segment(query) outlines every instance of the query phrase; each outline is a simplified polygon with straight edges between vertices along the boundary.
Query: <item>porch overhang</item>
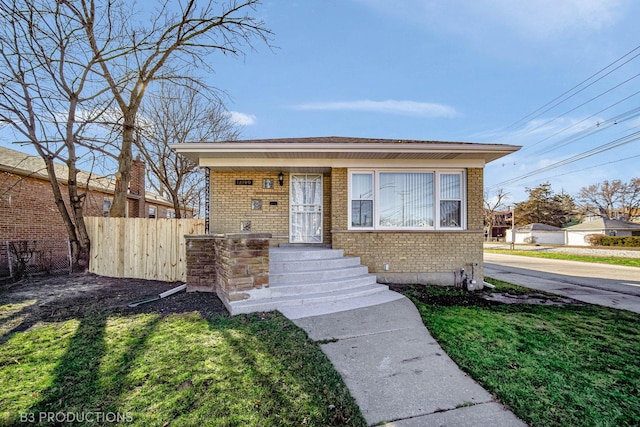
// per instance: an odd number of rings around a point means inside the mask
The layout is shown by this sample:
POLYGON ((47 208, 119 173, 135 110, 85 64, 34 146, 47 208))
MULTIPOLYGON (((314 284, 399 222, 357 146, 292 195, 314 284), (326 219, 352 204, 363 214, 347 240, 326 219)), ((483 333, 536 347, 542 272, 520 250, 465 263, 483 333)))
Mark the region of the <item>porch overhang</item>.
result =
POLYGON ((214 170, 268 170, 279 169, 323 172, 338 167, 426 167, 432 166, 465 167, 483 167, 487 163, 519 150, 519 146, 500 144, 483 144, 475 143, 378 139, 335 137, 321 137, 319 138, 301 138, 233 141, 226 142, 173 144, 171 148, 203 167, 208 167, 214 170))

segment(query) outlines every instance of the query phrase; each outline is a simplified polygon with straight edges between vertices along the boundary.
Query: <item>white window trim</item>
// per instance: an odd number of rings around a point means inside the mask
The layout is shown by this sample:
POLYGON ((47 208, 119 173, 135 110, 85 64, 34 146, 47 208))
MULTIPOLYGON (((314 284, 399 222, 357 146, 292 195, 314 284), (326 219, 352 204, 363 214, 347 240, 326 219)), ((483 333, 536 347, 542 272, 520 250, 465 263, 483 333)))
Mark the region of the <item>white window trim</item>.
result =
MULTIPOLYGON (((355 169, 349 170, 348 177, 348 224, 350 230, 371 230, 375 229, 377 221, 377 209, 376 202, 377 198, 376 191, 376 172, 372 169, 355 169), (373 227, 362 227, 360 226, 356 227, 352 226, 352 200, 354 200, 352 197, 352 174, 372 174, 372 183, 373 219, 373 227)), ((357 200, 364 200, 362 199, 354 199, 357 200)))
POLYGON ((361 231, 423 231, 427 230, 444 231, 459 231, 467 229, 467 189, 466 169, 423 169, 377 168, 375 169, 348 169, 348 183, 347 187, 348 197, 348 230, 361 231), (430 227, 391 227, 379 226, 379 214, 380 210, 379 205, 380 198, 379 193, 379 174, 386 172, 413 173, 434 173, 434 226, 430 227), (352 174, 372 173, 373 183, 373 227, 352 227, 352 174), (461 178, 461 227, 444 227, 440 226, 440 174, 460 174, 461 178))
MULTIPOLYGON (((450 230, 454 231, 467 229, 467 209, 466 174, 466 170, 446 170, 442 169, 436 171, 436 212, 435 221, 436 229, 443 230, 450 230), (440 195, 440 174, 459 174, 461 177, 461 189, 460 187, 461 195, 461 225, 458 227, 446 227, 440 226, 440 195)), ((454 199, 443 199, 446 200, 456 200, 454 199)))

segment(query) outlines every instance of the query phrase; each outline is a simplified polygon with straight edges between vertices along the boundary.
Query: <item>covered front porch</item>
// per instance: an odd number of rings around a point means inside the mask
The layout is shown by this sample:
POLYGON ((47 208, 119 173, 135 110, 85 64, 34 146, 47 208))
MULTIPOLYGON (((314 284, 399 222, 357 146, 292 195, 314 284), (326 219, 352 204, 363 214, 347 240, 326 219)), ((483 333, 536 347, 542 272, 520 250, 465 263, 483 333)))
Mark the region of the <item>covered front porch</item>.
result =
POLYGON ((286 168, 280 169, 242 168, 232 171, 214 169, 210 171, 210 184, 209 233, 229 233, 246 232, 271 234, 271 247, 283 244, 317 244, 331 246, 331 193, 332 189, 331 168, 286 168))

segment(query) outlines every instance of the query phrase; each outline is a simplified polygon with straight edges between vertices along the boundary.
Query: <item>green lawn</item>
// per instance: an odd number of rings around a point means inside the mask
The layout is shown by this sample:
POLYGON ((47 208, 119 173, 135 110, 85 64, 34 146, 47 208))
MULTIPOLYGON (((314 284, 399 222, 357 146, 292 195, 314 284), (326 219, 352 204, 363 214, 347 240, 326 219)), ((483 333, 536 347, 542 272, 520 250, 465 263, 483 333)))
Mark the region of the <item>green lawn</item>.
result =
MULTIPOLYGON (((491 304, 461 290, 426 287, 413 287, 405 292, 416 304, 427 327, 448 354, 469 374, 531 426, 640 426, 640 315, 624 311, 589 305, 552 306, 515 304, 491 304)), ((493 280, 486 279, 497 285, 496 291, 516 292, 520 294, 540 293, 493 280)))
MULTIPOLYGON (((0 346, 0 425, 28 425, 22 422, 67 413, 91 418, 120 416, 131 426, 288 426, 366 425, 359 410, 339 375, 317 345, 307 338, 305 333, 278 313, 235 317, 217 316, 207 319, 196 312, 165 317, 154 314, 120 316, 92 315, 57 323, 40 323, 27 331, 10 334, 0 346)), ((0 324, 10 323, 20 317, 21 305, 0 306, 0 324)), ((63 425, 53 419, 39 425, 63 425)), ((84 425, 109 424, 98 422, 84 425)))
POLYGON ((552 259, 569 260, 586 262, 601 263, 626 266, 640 267, 640 258, 603 257, 591 256, 585 256, 559 253, 535 251, 533 250, 520 250, 498 249, 485 249, 485 252, 502 254, 535 257, 552 259))

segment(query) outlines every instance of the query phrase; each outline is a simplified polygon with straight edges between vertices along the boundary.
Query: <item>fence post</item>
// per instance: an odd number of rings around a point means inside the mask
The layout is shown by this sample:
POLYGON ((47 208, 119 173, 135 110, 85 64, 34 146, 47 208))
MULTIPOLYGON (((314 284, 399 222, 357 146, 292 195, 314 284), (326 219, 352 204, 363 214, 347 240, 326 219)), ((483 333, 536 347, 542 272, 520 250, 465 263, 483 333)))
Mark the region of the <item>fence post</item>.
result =
POLYGON ((10 243, 9 241, 6 241, 7 261, 8 259, 9 273, 11 278, 13 278, 13 270, 11 258, 10 243))
POLYGON ((73 266, 72 263, 72 259, 71 246, 70 239, 67 239, 68 258, 69 264, 69 274, 71 274, 73 270, 72 271, 73 266))

